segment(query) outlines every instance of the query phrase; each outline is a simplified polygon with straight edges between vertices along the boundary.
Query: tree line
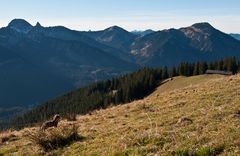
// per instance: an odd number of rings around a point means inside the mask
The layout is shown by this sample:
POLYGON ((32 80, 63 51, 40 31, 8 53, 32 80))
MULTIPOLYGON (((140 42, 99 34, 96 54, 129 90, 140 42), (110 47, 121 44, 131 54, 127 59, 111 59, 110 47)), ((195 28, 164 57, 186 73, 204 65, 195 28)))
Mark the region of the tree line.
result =
POLYGON ((198 62, 194 63, 184 62, 175 67, 167 68, 169 67, 157 68, 144 68, 132 73, 117 77, 109 80, 101 81, 68 93, 62 96, 38 106, 32 110, 22 114, 18 116, 10 122, 9 126, 15 128, 20 128, 33 125, 32 124, 44 121, 48 119, 55 114, 65 115, 70 113, 75 114, 86 114, 90 112, 98 109, 105 108, 111 105, 115 105, 122 104, 130 102, 134 100, 141 99, 153 92, 154 89, 161 84, 162 81, 171 77, 178 76, 189 76, 205 74, 207 69, 215 70, 219 70, 230 71, 235 75, 240 69, 240 62, 234 57, 217 61, 209 62, 198 62))

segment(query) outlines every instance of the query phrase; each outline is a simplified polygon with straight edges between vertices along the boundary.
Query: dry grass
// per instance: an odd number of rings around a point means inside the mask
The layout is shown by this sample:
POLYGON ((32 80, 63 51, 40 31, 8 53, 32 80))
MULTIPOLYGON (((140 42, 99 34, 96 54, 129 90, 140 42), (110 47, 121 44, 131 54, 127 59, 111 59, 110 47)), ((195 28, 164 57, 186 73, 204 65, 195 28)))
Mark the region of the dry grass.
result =
POLYGON ((172 90, 180 89, 186 87, 187 87, 198 84, 198 85, 204 83, 210 79, 222 78, 225 76, 219 75, 200 75, 198 76, 194 76, 186 78, 187 77, 181 76, 175 77, 174 76, 173 81, 168 81, 168 83, 166 83, 160 86, 157 90, 162 93, 165 92, 174 91, 172 90))
POLYGON ((65 146, 70 144, 75 141, 79 141, 84 139, 84 137, 80 136, 78 133, 78 127, 74 126, 76 125, 72 125, 70 126, 66 126, 57 128, 53 128, 45 131, 40 130, 36 131, 29 131, 28 134, 29 139, 35 144, 45 151, 50 151, 56 149, 61 148, 65 146))
MULTIPOLYGON (((240 119, 238 115, 240 106, 240 75, 228 77, 216 76, 204 76, 185 78, 178 78, 165 84, 163 87, 172 83, 170 90, 164 91, 160 87, 151 95, 143 100, 135 101, 129 104, 114 107, 104 110, 100 110, 88 115, 82 116, 78 116, 75 122, 79 127, 78 132, 87 138, 81 141, 76 141, 66 147, 58 148, 47 153, 51 155, 150 155, 159 155, 163 156, 176 155, 188 155, 193 154, 202 156, 207 155, 240 155, 240 119)), ((13 141, 0 147, 0 154, 13 155, 11 154, 26 155, 41 154, 41 149, 37 148, 37 144, 29 140, 27 136, 23 136, 20 140, 13 141)), ((60 125, 69 127, 70 122, 60 123, 60 125)))

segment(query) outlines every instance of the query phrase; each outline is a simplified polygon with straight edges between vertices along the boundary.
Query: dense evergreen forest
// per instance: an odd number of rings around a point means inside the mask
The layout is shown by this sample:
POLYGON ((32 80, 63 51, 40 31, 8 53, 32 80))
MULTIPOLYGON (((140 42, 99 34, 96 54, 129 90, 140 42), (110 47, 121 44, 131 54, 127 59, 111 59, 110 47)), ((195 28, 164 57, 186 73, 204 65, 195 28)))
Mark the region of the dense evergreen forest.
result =
POLYGON ((217 70, 232 71, 235 75, 240 69, 240 62, 234 57, 223 60, 212 62, 181 63, 178 67, 166 68, 168 67, 158 68, 144 68, 132 73, 109 80, 98 82, 90 85, 71 92, 39 106, 34 109, 23 114, 17 117, 10 123, 11 127, 17 128, 21 128, 26 126, 30 126, 35 123, 41 122, 49 118, 55 114, 59 114, 63 115, 70 114, 85 114, 97 109, 105 108, 111 105, 123 104, 130 102, 134 100, 143 98, 153 92, 156 87, 160 85, 162 81, 168 78, 181 75, 182 76, 190 76, 204 74, 207 69, 217 70))

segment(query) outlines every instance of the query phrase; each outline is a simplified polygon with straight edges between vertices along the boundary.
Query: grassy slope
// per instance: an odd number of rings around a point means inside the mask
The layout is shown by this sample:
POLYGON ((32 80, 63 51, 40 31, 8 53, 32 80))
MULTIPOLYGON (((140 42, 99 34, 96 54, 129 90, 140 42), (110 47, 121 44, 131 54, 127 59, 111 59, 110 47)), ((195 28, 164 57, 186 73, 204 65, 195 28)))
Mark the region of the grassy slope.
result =
MULTIPOLYGON (((166 83, 160 87, 151 95, 143 100, 135 101, 129 104, 114 107, 104 110, 95 111, 92 115, 79 116, 75 124, 79 125, 79 133, 86 137, 84 141, 76 142, 65 148, 52 151, 51 154, 78 155, 122 155, 126 154, 139 155, 170 155, 177 151, 188 150, 199 150, 205 147, 223 147, 224 151, 221 155, 240 155, 240 117, 233 114, 240 111, 240 75, 229 77, 215 76, 217 75, 205 76, 199 76, 186 78, 182 77, 178 77, 171 81, 166 83), (185 117, 192 120, 192 123, 188 122, 182 122, 178 123, 178 119, 185 117)), ((23 155, 28 153, 32 154, 41 152, 39 148, 31 143, 24 134, 25 130, 16 133, 19 138, 14 139, 7 144, 3 144, 0 148, 0 155, 8 153, 23 155)), ((60 125, 65 126, 71 123, 62 122, 60 125)), ((30 130, 34 131, 35 127, 30 130)))

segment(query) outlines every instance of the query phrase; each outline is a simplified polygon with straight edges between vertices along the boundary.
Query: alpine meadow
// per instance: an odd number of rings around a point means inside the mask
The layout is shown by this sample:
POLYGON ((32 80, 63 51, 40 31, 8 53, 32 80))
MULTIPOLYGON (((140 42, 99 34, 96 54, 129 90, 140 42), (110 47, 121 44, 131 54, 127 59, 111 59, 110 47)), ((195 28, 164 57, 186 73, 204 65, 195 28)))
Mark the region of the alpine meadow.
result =
POLYGON ((0 156, 40 156, 44 155, 81 156, 240 156, 240 22, 240 1, 232 0, 173 1, 157 0, 124 0, 120 1, 108 0, 77 0, 67 1, 47 0, 37 1, 27 0, 23 1, 9 0, 0 3, 1 18, 0 23, 0 156))

